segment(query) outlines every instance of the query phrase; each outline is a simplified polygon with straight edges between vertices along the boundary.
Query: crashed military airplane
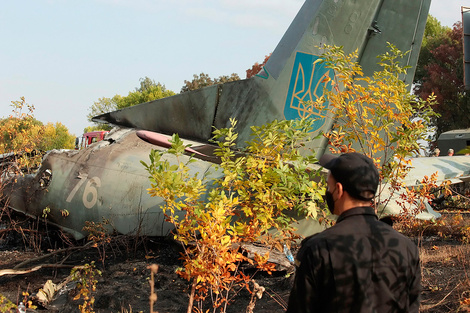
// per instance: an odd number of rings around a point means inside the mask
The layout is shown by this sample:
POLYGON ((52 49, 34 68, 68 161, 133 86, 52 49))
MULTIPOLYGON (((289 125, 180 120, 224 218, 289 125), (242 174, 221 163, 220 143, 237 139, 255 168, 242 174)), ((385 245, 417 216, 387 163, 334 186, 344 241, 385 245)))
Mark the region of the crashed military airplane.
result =
MULTIPOLYGON (((333 74, 316 61, 321 53, 322 44, 341 46, 347 54, 359 50, 359 62, 365 74, 370 75, 378 69, 376 56, 387 52, 387 42, 391 42, 402 51, 410 51, 404 65, 411 66, 403 80, 411 85, 431 0, 306 0, 302 7, 261 72, 252 78, 208 87, 97 116, 93 120, 109 123, 118 126, 101 141, 80 150, 54 150, 47 153, 37 173, 23 176, 4 174, 3 179, 3 193, 9 196, 7 203, 13 209, 34 216, 41 216, 44 209, 49 208, 48 220, 78 238, 86 235, 82 229, 86 221, 100 222, 103 218, 107 219, 118 233, 127 234, 166 235, 172 227, 166 222, 161 209, 162 199, 150 197, 147 192, 149 185, 148 174, 139 161, 147 161, 151 149, 166 150, 164 135, 178 133, 193 150, 188 152, 199 161, 192 163, 194 173, 206 173, 213 165, 213 148, 208 142, 212 135, 213 127, 224 128, 229 126, 229 117, 238 120, 239 144, 246 141, 250 133, 250 126, 264 124, 273 120, 294 119, 300 117, 305 113, 302 105, 303 101, 313 100, 322 95, 324 86, 323 77, 333 74)), ((324 152, 327 144, 325 139, 315 139, 312 147, 319 158, 324 152)), ((330 130, 333 120, 325 118, 316 121, 316 132, 330 130)), ((175 156, 166 153, 166 160, 176 164, 175 156)))

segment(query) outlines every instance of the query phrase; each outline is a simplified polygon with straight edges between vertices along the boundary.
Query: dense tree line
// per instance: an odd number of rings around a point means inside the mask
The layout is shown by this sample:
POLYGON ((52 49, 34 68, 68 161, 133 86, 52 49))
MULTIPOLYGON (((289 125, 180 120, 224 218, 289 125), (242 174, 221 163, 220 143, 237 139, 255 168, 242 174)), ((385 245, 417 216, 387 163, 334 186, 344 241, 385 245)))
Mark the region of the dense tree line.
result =
POLYGON ((436 96, 437 103, 433 108, 440 116, 432 120, 432 124, 436 127, 436 138, 443 132, 454 129, 470 128, 470 117, 468 113, 470 110, 470 97, 468 91, 464 89, 463 46, 462 39, 463 35, 462 22, 456 22, 452 28, 442 26, 436 18, 429 15, 426 27, 414 81, 414 93, 421 98, 426 99, 431 93, 436 96))
MULTIPOLYGON (((452 28, 443 26, 435 17, 429 15, 427 23, 413 84, 413 93, 424 100, 431 94, 435 95, 438 103, 433 109, 441 116, 432 120, 432 124, 436 129, 436 138, 441 133, 453 129, 470 128, 470 117, 467 113, 470 109, 470 96, 464 88, 463 75, 463 55, 462 38, 463 32, 461 22, 456 22, 452 28)), ((167 89, 163 84, 146 77, 140 79, 139 84, 134 91, 130 91, 127 96, 116 95, 110 98, 106 97, 100 98, 90 107, 87 117, 91 121, 92 117, 109 112, 166 97, 172 96, 177 93, 167 89)), ((185 92, 241 79, 238 74, 224 75, 217 78, 212 78, 207 74, 202 72, 198 75, 194 74, 192 80, 185 80, 180 92, 185 92)), ((260 72, 271 55, 267 54, 262 63, 256 63, 246 71, 246 78, 250 78, 260 72)), ((108 130, 112 127, 102 124, 97 124, 85 128, 84 132, 101 129, 108 130)), ((52 127, 59 133, 63 133, 63 125, 47 126, 50 134, 52 127)), ((1 123, 6 123, 6 119, 1 123)))
POLYGON ((25 98, 16 101, 12 101, 13 114, 6 118, 0 119, 0 154, 19 151, 26 152, 30 152, 34 150, 45 151, 56 149, 73 149, 75 144, 75 138, 68 130, 66 126, 61 123, 47 123, 46 125, 34 118, 34 106, 27 104, 25 98))
MULTIPOLYGON (((430 15, 427 22, 413 84, 413 91, 416 96, 425 99, 432 94, 436 95, 437 103, 432 109, 441 116, 433 118, 431 122, 436 130, 436 138, 441 133, 449 130, 470 127, 470 117, 467 113, 470 109, 470 95, 464 88, 463 75, 463 52, 462 39, 463 31, 461 22, 456 22, 452 28, 444 26, 434 17, 430 15)), ((111 98, 100 98, 91 108, 88 118, 107 112, 172 95, 176 92, 166 90, 165 86, 146 77, 141 80, 141 86, 127 96, 117 95, 111 98)), ((180 92, 185 92, 202 88, 216 84, 239 80, 239 76, 235 73, 212 79, 207 73, 194 74, 192 80, 185 80, 180 92)), ((250 78, 260 72, 269 59, 270 54, 265 56, 263 63, 256 63, 246 71, 246 78, 250 78)))
MULTIPOLYGON (((104 97, 97 100, 90 108, 90 113, 86 116, 89 120, 98 115, 109 112, 147 102, 170 96, 175 95, 175 92, 167 89, 164 85, 149 78, 145 77, 140 79, 140 86, 126 96, 116 95, 111 98, 104 97)), ((212 78, 207 74, 203 72, 198 75, 194 73, 192 81, 185 80, 180 92, 182 93, 214 85, 221 84, 233 81, 237 81, 241 79, 238 74, 234 73, 230 75, 223 75, 216 78, 212 78)), ((247 70, 247 79, 257 73, 251 74, 255 71, 259 71, 266 62, 269 57, 267 55, 264 61, 261 65, 259 63, 255 63, 251 69, 247 70)), ((108 130, 112 127, 100 124, 94 124, 96 125, 85 128, 84 132, 86 132, 101 129, 108 130)))
POLYGON ((227 82, 236 81, 240 80, 239 74, 233 73, 230 76, 226 75, 221 76, 218 78, 212 79, 208 74, 202 73, 198 75, 194 74, 191 81, 184 80, 184 85, 181 90, 181 93, 202 88, 213 85, 226 83, 227 82))
MULTIPOLYGON (((158 99, 175 95, 176 93, 170 90, 166 89, 165 85, 159 83, 155 83, 155 81, 147 77, 140 79, 140 86, 133 91, 129 92, 127 96, 116 95, 111 98, 104 97, 97 100, 90 108, 90 112, 87 116, 90 122, 93 117, 109 112, 117 110, 158 99)), ((85 132, 96 130, 109 130, 111 126, 100 124, 95 124, 95 126, 86 127, 84 131, 85 132)))

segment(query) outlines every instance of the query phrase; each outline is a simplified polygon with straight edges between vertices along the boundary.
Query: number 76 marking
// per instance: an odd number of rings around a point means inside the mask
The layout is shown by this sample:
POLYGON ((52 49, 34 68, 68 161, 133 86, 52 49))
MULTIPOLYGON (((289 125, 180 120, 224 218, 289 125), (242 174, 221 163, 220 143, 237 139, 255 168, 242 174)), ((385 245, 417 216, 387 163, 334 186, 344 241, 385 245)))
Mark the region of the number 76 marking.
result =
POLYGON ((79 175, 80 180, 78 182, 72 190, 65 201, 70 203, 73 199, 75 195, 83 184, 87 181, 82 197, 82 201, 85 207, 89 209, 93 207, 96 203, 98 199, 98 192, 97 188, 101 186, 101 182, 100 178, 95 176, 88 180, 88 174, 79 175))

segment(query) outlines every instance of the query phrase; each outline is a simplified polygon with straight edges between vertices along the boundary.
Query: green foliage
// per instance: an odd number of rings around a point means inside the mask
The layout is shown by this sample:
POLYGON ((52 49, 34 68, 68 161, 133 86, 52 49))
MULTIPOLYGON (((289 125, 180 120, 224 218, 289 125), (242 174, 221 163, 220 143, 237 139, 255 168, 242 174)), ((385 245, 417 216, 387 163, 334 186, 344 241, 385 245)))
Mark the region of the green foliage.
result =
POLYGON ((46 207, 47 208, 43 209, 43 212, 42 217, 45 219, 47 219, 48 215, 50 212, 50 207, 46 207))
MULTIPOLYGON (((323 212, 317 206, 324 191, 323 181, 317 184, 314 179, 319 173, 309 170, 309 165, 316 161, 313 155, 305 156, 304 143, 312 139, 311 131, 314 120, 308 117, 300 120, 290 121, 274 121, 266 125, 252 128, 252 138, 245 151, 236 151, 236 121, 231 120, 231 128, 214 130, 214 139, 218 146, 215 153, 221 163, 217 169, 222 176, 210 184, 190 171, 191 158, 183 156, 184 145, 177 135, 172 136, 173 147, 167 151, 176 155, 176 161, 171 163, 164 152, 154 151, 150 154, 150 164, 143 163, 150 174, 151 186, 149 193, 164 199, 165 203, 163 210, 169 221, 175 225, 175 238, 185 246, 184 267, 178 273, 183 277, 192 281, 200 299, 204 299, 209 293, 217 295, 213 300, 214 307, 222 307, 227 304, 228 291, 236 285, 247 287, 251 279, 239 271, 239 262, 245 261, 269 272, 274 268, 267 262, 269 255, 257 255, 251 261, 237 248, 244 243, 257 242, 282 252, 282 245, 295 238, 292 227, 295 215, 319 218, 318 213, 323 212)), ((420 148, 418 142, 425 139, 429 123, 436 115, 431 108, 434 102, 433 96, 425 101, 414 98, 400 78, 406 71, 397 60, 407 56, 390 44, 390 51, 379 57, 382 70, 369 77, 365 77, 357 61, 357 52, 347 55, 338 47, 325 46, 325 52, 317 62, 322 62, 335 71, 335 78, 327 81, 333 87, 314 103, 305 103, 306 107, 310 106, 312 118, 317 110, 323 108, 322 116, 335 119, 331 131, 324 134, 329 141, 331 152, 336 153, 358 151, 373 158, 381 174, 381 193, 387 183, 393 192, 400 188, 409 166, 407 160, 418 153, 420 148)), ((379 198, 377 204, 387 201, 379 198)))
POLYGON ((95 276, 101 276, 101 271, 96 268, 93 261, 89 264, 85 264, 84 266, 74 267, 71 272, 72 281, 77 281, 77 286, 78 292, 73 300, 83 299, 83 303, 79 305, 80 312, 85 313, 94 313, 93 307, 95 299, 92 294, 96 289, 96 285, 98 282, 95 276))
POLYGON ((184 81, 185 85, 181 88, 181 93, 193 90, 195 90, 214 85, 226 83, 227 82, 241 80, 237 73, 232 73, 230 76, 226 75, 221 76, 218 78, 212 79, 208 74, 202 73, 199 75, 193 74, 193 81, 184 81))
POLYGON ((382 66, 382 70, 374 73, 373 77, 365 77, 359 64, 353 60, 357 59, 357 52, 345 55, 340 47, 326 47, 326 51, 321 57, 320 62, 325 62, 326 66, 335 70, 335 79, 329 82, 333 85, 332 91, 326 91, 326 96, 317 100, 316 106, 321 106, 324 102, 329 101, 327 113, 335 115, 334 124, 332 130, 326 134, 331 146, 330 150, 335 153, 354 151, 360 152, 373 158, 379 170, 381 179, 377 201, 382 202, 390 200, 380 198, 381 193, 385 188, 390 187, 392 192, 401 186, 409 168, 408 158, 419 154, 420 147, 419 142, 427 139, 428 126, 432 118, 437 116, 432 109, 435 102, 432 95, 426 100, 416 99, 409 93, 406 85, 400 78, 407 68, 401 68, 399 60, 408 54, 400 51, 393 45, 389 43, 390 51, 380 56, 378 64, 382 66))
POLYGON ((141 79, 140 82, 141 86, 133 92, 129 92, 128 96, 119 98, 116 103, 117 105, 117 109, 121 109, 143 103, 175 95, 174 91, 167 90, 165 86, 160 83, 156 83, 147 77, 145 79, 141 79))
POLYGON ((191 81, 184 81, 185 84, 180 91, 181 93, 193 90, 201 89, 201 88, 213 85, 214 81, 212 80, 208 74, 202 73, 199 76, 195 74, 193 76, 193 80, 191 81))
POLYGON ((7 298, 1 294, 0 295, 0 312, 3 313, 10 313, 17 312, 17 306, 13 303, 7 298))
POLYGON ((440 22, 436 18, 429 14, 426 24, 419 56, 414 78, 414 84, 421 84, 424 78, 427 74, 426 66, 432 61, 433 57, 431 51, 433 50, 443 42, 447 36, 446 34, 450 31, 450 28, 446 26, 442 26, 440 22))
POLYGON ((219 77, 214 79, 214 84, 221 84, 229 82, 236 81, 240 80, 239 74, 233 73, 229 76, 230 75, 225 75, 219 76, 219 77))
MULTIPOLYGON (((160 83, 159 84, 147 77, 140 79, 140 87, 134 89, 136 91, 131 91, 127 96, 115 95, 114 97, 110 98, 103 97, 98 99, 90 108, 90 113, 86 116, 90 121, 94 117, 109 112, 147 102, 171 96, 177 94, 171 90, 167 90, 165 86, 160 83)), ((99 128, 102 129, 104 125, 100 125, 99 128)))
POLYGON ((421 98, 425 99, 433 93, 436 97, 436 104, 433 109, 441 116, 432 119, 432 124, 436 129, 436 138, 443 132, 455 129, 462 129, 470 127, 470 118, 467 113, 470 109, 470 95, 465 90, 463 79, 464 77, 463 54, 463 28, 461 22, 455 23, 452 29, 447 27, 442 27, 437 20, 429 18, 426 27, 425 40, 420 51, 414 83, 414 93, 421 98))
POLYGON ((38 146, 39 150, 46 151, 54 149, 73 149, 75 145, 75 136, 69 133, 68 129, 61 123, 57 122, 54 126, 51 122, 44 126, 44 128, 40 144, 38 146))
MULTIPOLYGON (((107 97, 100 98, 96 101, 94 103, 90 108, 90 112, 87 116, 87 118, 91 121, 92 118, 99 115, 109 112, 114 111, 117 109, 117 104, 120 100, 123 97, 119 95, 116 95, 112 98, 105 98, 107 97)), ((101 125, 97 125, 98 129, 101 125)))
POLYGON ((42 124, 33 117, 34 106, 27 104, 24 98, 18 101, 12 101, 13 113, 10 117, 2 120, 0 124, 0 134, 1 138, 0 145, 0 152, 5 153, 24 150, 26 152, 30 152, 37 148, 38 134, 40 131, 42 124), (27 113, 22 112, 23 108, 27 109, 27 113))
POLYGON ((213 305, 223 310, 227 303, 229 291, 235 286, 247 287, 251 279, 238 270, 240 262, 245 261, 269 272, 274 270, 273 265, 267 262, 269 255, 256 255, 253 260, 246 257, 239 248, 242 244, 257 242, 283 252, 283 243, 289 244, 296 237, 292 223, 295 215, 316 217, 319 211, 315 201, 321 198, 324 191, 324 186, 311 180, 319 174, 307 167, 316 160, 313 156, 302 156, 298 151, 310 137, 313 122, 310 118, 293 121, 275 121, 262 127, 252 127, 253 139, 248 143, 247 150, 242 153, 233 150, 237 137, 235 120, 231 120, 231 128, 214 130, 214 138, 219 146, 215 153, 220 160, 220 164, 216 170, 223 175, 211 184, 205 183, 205 178, 191 173, 190 166, 192 159, 183 156, 184 145, 177 135, 172 136, 172 148, 167 151, 177 156, 177 164, 171 164, 163 151, 151 151, 149 164, 142 162, 150 174, 151 187, 148 193, 165 199, 164 212, 168 220, 175 225, 175 238, 184 245, 184 267, 178 273, 183 277, 192 281, 198 293, 197 299, 202 300, 210 293, 215 295, 213 305), (207 202, 203 196, 207 194, 207 202))
POLYGON ((33 152, 38 151, 45 151, 53 149, 70 149, 74 147, 75 137, 69 133, 68 129, 61 123, 42 125, 44 124, 34 118, 34 106, 27 103, 23 96, 19 101, 12 101, 11 105, 13 109, 13 113, 10 117, 0 120, 0 154, 13 152, 18 153, 24 153, 22 158, 19 160, 20 166, 24 166, 33 167, 40 163, 41 155, 33 152), (22 113, 25 108, 28 113, 22 113))

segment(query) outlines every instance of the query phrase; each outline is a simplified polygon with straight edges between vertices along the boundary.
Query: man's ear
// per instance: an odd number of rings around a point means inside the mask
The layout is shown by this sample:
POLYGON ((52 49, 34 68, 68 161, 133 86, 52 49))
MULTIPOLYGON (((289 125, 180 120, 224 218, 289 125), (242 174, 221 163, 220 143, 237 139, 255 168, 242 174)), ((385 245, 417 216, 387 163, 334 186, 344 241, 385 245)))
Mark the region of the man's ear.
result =
POLYGON ((344 192, 343 187, 341 183, 337 182, 336 185, 336 190, 338 194, 338 199, 342 197, 344 192))

